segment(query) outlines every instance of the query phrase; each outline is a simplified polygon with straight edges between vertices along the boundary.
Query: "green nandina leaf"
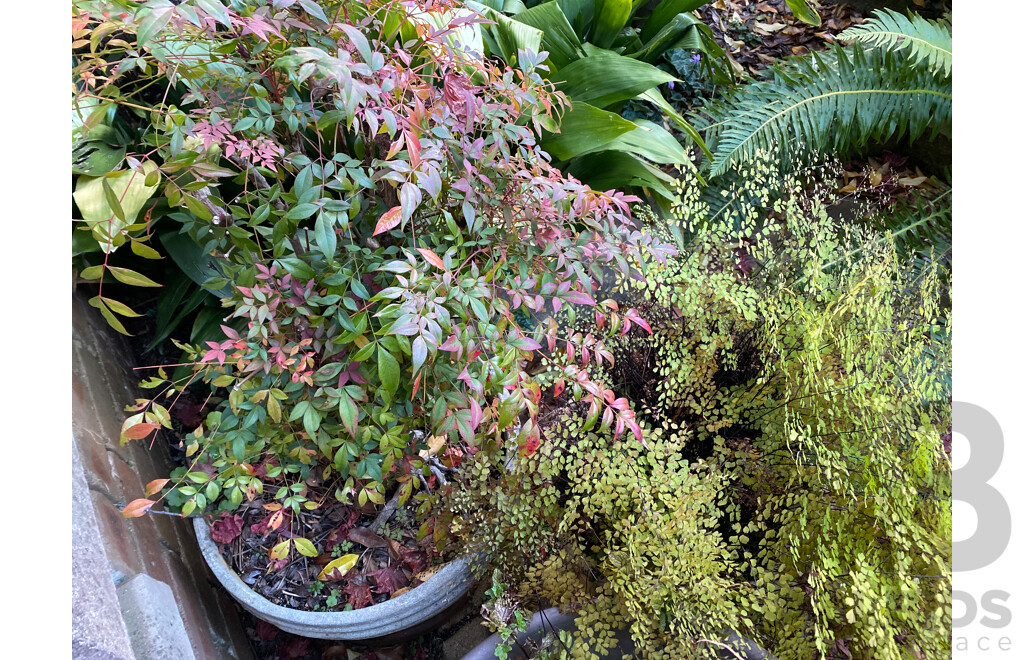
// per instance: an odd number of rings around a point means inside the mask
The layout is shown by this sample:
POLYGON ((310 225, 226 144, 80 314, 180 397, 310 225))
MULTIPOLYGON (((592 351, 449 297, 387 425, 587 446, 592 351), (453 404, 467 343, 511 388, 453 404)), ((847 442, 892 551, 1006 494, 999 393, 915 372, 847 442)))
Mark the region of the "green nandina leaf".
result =
POLYGON ((232 27, 230 16, 222 3, 218 0, 195 0, 196 6, 202 9, 217 21, 230 29, 232 27))
POLYGON ((320 207, 311 203, 302 203, 304 204, 299 204, 289 210, 285 216, 286 219, 301 220, 310 217, 319 210, 320 207))
POLYGON ((303 426, 307 434, 312 438, 316 438, 316 433, 320 426, 322 419, 321 413, 312 405, 308 405, 304 410, 302 418, 303 426))
POLYGON ((581 102, 573 104, 572 110, 566 113, 562 121, 559 133, 545 134, 541 146, 559 160, 568 160, 580 153, 593 150, 600 145, 606 144, 623 134, 636 128, 635 124, 614 113, 602 110, 586 103, 581 102))
POLYGON ((140 317, 141 315, 132 310, 132 309, 123 303, 109 298, 102 298, 103 303, 107 305, 112 311, 120 315, 128 317, 140 317))
POLYGON ((588 57, 580 59, 563 68, 553 77, 559 89, 564 92, 576 103, 583 102, 598 108, 605 108, 610 105, 633 98, 640 93, 666 82, 679 80, 670 74, 642 61, 622 56, 610 51, 598 51, 588 57))
POLYGON ((806 0, 786 0, 786 3, 797 19, 814 26, 819 26, 821 23, 821 19, 817 12, 808 4, 806 0))
POLYGON ((315 227, 314 238, 318 248, 329 260, 333 260, 337 246, 337 237, 335 233, 333 222, 328 214, 322 212, 317 217, 315 227))
POLYGON ((420 367, 424 364, 427 356, 427 350, 426 343, 422 336, 417 336, 412 343, 412 359, 413 357, 412 367, 413 373, 418 372, 420 367))
POLYGON ((124 327, 122 323, 115 317, 108 307, 104 304, 102 300, 97 297, 92 300, 96 300, 94 305, 91 299, 90 304, 92 304, 99 309, 101 314, 111 327, 115 329, 115 331, 127 336, 132 336, 124 327))
POLYGON ((378 345, 378 374, 386 391, 393 395, 397 390, 399 385, 401 373, 400 367, 398 362, 382 345, 378 345))
POLYGON ((138 240, 132 239, 131 242, 131 246, 132 252, 141 257, 148 259, 158 260, 164 258, 154 249, 138 240))
POLYGON ((158 287, 162 286, 147 277, 129 269, 120 267, 107 266, 107 268, 116 279, 123 283, 141 287, 158 287))
POLYGON ((152 0, 141 7, 136 15, 139 25, 137 31, 137 42, 140 47, 152 40, 152 38, 162 30, 165 25, 169 22, 174 5, 170 0, 152 0))
POLYGON ((344 391, 341 395, 339 402, 339 415, 347 431, 355 438, 358 429, 358 422, 359 412, 356 404, 348 393, 344 391))
POLYGON ((292 541, 294 542, 296 550, 301 554, 308 557, 317 557, 319 554, 311 541, 301 537, 299 538, 293 538, 292 541))

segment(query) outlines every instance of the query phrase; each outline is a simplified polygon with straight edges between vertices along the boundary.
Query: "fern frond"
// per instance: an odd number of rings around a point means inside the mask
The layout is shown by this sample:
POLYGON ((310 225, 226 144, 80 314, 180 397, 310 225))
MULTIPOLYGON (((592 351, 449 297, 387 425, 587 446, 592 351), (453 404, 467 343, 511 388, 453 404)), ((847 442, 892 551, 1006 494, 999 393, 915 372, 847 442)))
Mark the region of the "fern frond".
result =
POLYGON ((714 155, 711 175, 716 176, 728 170, 733 163, 749 160, 758 150, 771 150, 775 144, 791 155, 816 151, 839 153, 874 141, 883 142, 906 135, 912 143, 930 127, 933 136, 951 124, 952 106, 952 82, 910 62, 903 54, 881 49, 865 50, 858 42, 849 47, 834 46, 824 54, 814 53, 785 60, 774 69, 774 79, 746 85, 726 95, 718 102, 705 110, 710 117, 705 138, 714 155))
POLYGON ((915 197, 911 203, 901 205, 894 209, 867 219, 868 224, 879 230, 891 231, 897 250, 906 255, 943 262, 949 260, 952 249, 952 188, 943 191, 934 198, 915 197))
POLYGON ((859 26, 849 28, 839 35, 841 41, 857 41, 894 52, 901 51, 917 64, 925 63, 935 71, 948 76, 952 74, 952 25, 946 20, 930 21, 912 12, 907 16, 888 9, 875 11, 875 15, 859 26))

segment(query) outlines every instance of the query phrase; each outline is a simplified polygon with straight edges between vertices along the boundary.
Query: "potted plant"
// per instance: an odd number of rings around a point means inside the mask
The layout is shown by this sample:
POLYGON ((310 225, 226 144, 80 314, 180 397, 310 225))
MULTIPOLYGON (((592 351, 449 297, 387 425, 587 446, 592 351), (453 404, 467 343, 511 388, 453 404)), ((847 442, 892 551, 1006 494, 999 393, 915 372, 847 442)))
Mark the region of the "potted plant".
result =
MULTIPOLYGON (((535 141, 540 129, 554 130, 568 103, 541 78, 543 55, 519 51, 517 68, 499 67, 468 50, 481 16, 445 13, 441 3, 260 1, 226 7, 217 2, 174 3, 154 0, 129 13, 110 12, 106 2, 81 3, 76 20, 96 38, 80 100, 93 102, 82 133, 103 122, 106 109, 135 111, 141 139, 102 174, 102 199, 86 226, 103 249, 103 262, 82 271, 86 279, 110 274, 126 284, 156 284, 110 261, 117 246, 145 242, 155 224, 171 256, 209 291, 220 291, 225 315, 219 331, 201 344, 174 342, 183 354, 173 373, 160 368, 142 383, 154 396, 136 401, 122 427, 122 443, 177 429, 185 464, 124 508, 124 516, 141 516, 163 502, 195 521, 206 558, 216 574, 245 607, 289 630, 311 636, 366 638, 424 622, 408 613, 429 603, 443 608, 468 587, 465 561, 457 560, 430 577, 430 566, 446 548, 451 516, 436 506, 449 478, 481 455, 531 454, 539 443, 540 386, 530 368, 544 359, 554 389, 571 393, 587 411, 587 425, 641 436, 628 402, 588 375, 588 368, 613 359, 601 337, 649 327, 636 311, 593 296, 608 277, 640 277, 643 258, 661 259, 673 250, 634 224, 626 194, 593 190, 554 169, 535 141), (231 577, 210 538, 229 544, 259 575, 279 575, 304 589, 261 611, 244 575, 231 577), (157 75, 167 91, 148 105, 127 101, 116 82, 133 69, 157 75), (597 323, 593 333, 567 333, 548 312, 585 310, 597 323), (386 533, 368 520, 415 508, 418 525, 386 533), (145 224, 127 218, 121 201, 140 198, 145 224), (440 587, 429 596, 398 593, 420 582, 440 587), (301 612, 289 625, 279 613, 311 604, 323 612, 301 612), (374 617, 402 620, 389 628, 359 626, 374 617), (198 258, 207 267, 187 269, 198 258)), ((101 294, 95 300, 113 325, 130 308, 101 294)))

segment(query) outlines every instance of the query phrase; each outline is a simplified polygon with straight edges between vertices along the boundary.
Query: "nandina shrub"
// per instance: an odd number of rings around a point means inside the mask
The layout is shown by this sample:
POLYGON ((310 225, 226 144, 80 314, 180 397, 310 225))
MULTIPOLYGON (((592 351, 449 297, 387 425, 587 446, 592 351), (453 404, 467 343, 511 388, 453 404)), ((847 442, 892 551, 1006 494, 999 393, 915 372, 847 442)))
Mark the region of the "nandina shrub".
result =
MULTIPOLYGON (((521 52, 516 70, 462 51, 459 40, 482 18, 464 12, 449 22, 444 2, 257 2, 227 9, 214 2, 175 4, 157 0, 118 18, 107 18, 102 3, 81 4, 78 20, 117 32, 131 57, 161 68, 182 99, 179 107, 159 103, 150 110, 146 151, 129 155, 125 165, 162 182, 149 218, 188 235, 216 271, 207 288, 226 287, 224 339, 201 346, 182 344, 184 370, 147 379, 157 396, 137 401, 123 427, 123 443, 173 426, 168 410, 186 388, 199 388, 204 415, 183 434, 188 466, 150 485, 146 496, 126 506, 125 515, 142 515, 162 489, 184 513, 232 510, 261 496, 274 513, 317 509, 331 498, 350 504, 383 503, 389 489, 403 502, 470 456, 533 452, 540 441, 537 410, 541 392, 528 367, 541 353, 558 369, 559 383, 587 408, 589 425, 642 437, 628 402, 588 376, 588 366, 613 360, 599 335, 566 333, 548 312, 593 309, 614 334, 648 326, 636 312, 592 296, 606 276, 639 277, 643 258, 661 259, 672 250, 640 229, 630 217, 631 196, 592 189, 554 169, 535 141, 540 126, 555 128, 568 102, 541 79, 543 54, 521 52)), ((86 94, 112 104, 125 103, 113 85, 120 69, 112 65, 95 69, 111 76, 86 94)), ((421 533, 444 545, 446 526, 424 524, 421 533)), ((134 231, 111 215, 105 234, 134 231)), ((425 514, 437 490, 418 493, 425 514)), ((320 552, 299 538, 293 545, 304 554, 320 552)), ((275 548, 275 559, 286 557, 291 543, 275 548)))

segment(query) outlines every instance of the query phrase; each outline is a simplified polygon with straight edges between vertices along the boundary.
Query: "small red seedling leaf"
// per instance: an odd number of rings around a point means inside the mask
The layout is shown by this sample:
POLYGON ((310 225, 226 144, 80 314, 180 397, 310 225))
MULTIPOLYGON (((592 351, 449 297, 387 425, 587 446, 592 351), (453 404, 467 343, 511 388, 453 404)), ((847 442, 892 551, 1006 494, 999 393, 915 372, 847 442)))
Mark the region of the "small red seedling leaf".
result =
POLYGON ((165 478, 163 479, 157 479, 150 482, 146 485, 145 492, 148 497, 157 493, 169 483, 170 479, 165 478))
POLYGON ((401 222, 402 216, 402 209, 400 205, 391 208, 381 216, 376 225, 373 235, 377 235, 395 228, 401 222))
POLYGON ((426 261, 438 268, 442 270, 447 270, 444 265, 443 260, 435 253, 431 250, 426 248, 415 248, 419 251, 426 261))
POLYGON ((148 499, 141 498, 132 501, 123 508, 122 515, 126 518, 142 517, 156 502, 148 499))

